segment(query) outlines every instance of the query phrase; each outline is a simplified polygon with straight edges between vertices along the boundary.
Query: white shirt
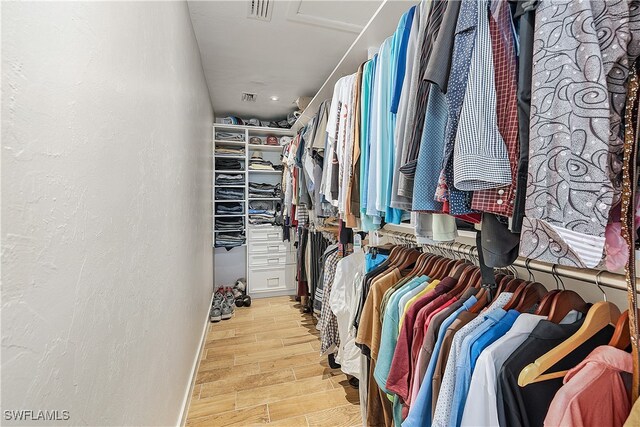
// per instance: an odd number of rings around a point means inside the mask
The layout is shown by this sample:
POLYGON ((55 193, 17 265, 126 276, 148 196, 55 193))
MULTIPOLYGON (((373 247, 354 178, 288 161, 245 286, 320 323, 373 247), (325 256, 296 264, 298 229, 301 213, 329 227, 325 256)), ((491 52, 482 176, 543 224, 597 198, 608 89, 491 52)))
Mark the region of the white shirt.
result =
POLYGON ((341 369, 344 373, 361 379, 361 364, 360 351, 355 342, 356 332, 350 327, 357 308, 362 285, 361 275, 357 274, 364 271, 365 257, 363 251, 357 251, 339 260, 337 265, 333 285, 329 299, 329 305, 337 320, 340 340, 335 361, 341 365, 341 369), (360 280, 354 279, 360 276, 360 280))
MULTIPOLYGON (((509 331, 505 335, 483 350, 476 362, 471 381, 468 396, 473 396, 473 399, 467 399, 462 417, 461 426, 475 427, 480 425, 485 426, 499 426, 497 407, 497 374, 507 359, 527 338, 541 320, 546 320, 546 316, 541 316, 523 313, 516 320, 509 331)), ((559 323, 564 324, 572 323, 578 320, 581 314, 573 310, 559 323)))
POLYGON ((524 313, 519 315, 512 327, 505 335, 483 350, 478 359, 471 380, 468 396, 473 396, 473 398, 467 399, 462 417, 461 426, 498 426, 497 399, 497 374, 506 360, 528 337, 540 320, 546 319, 547 317, 524 313))

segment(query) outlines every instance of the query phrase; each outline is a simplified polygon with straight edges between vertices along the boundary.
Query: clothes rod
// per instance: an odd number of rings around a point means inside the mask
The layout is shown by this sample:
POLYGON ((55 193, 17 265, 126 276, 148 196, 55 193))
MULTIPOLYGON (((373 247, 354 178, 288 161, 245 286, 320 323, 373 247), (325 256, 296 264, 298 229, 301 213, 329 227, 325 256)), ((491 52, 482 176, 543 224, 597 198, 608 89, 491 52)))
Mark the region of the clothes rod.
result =
MULTIPOLYGON (((599 270, 584 268, 584 269, 546 263, 536 260, 518 257, 512 265, 534 271, 551 274, 556 276, 580 281, 618 290, 627 291, 627 288, 624 275, 614 273, 604 270, 599 270)), ((478 256, 477 247, 456 242, 417 244, 415 236, 408 234, 384 229, 376 231, 379 235, 393 237, 397 238, 400 242, 412 244, 418 246, 424 246, 438 248, 445 252, 450 251, 471 256, 477 260, 478 256)), ((635 292, 640 292, 637 288, 635 292)))

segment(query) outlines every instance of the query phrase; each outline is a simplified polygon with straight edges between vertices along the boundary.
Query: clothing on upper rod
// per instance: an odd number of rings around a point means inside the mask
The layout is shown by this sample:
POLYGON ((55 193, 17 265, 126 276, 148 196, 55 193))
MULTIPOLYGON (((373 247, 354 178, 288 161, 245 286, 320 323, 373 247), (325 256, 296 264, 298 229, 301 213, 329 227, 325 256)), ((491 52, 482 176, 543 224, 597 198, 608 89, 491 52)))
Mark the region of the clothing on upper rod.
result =
POLYGON ((295 210, 305 205, 311 217, 340 216, 347 226, 369 231, 408 219, 412 211, 417 234, 419 238, 445 242, 457 236, 454 217, 481 224, 486 233, 506 237, 486 241, 483 249, 488 266, 506 265, 518 255, 572 267, 604 267, 614 270, 623 267, 628 254, 620 231, 621 169, 625 146, 630 145, 638 122, 637 107, 622 121, 623 112, 636 91, 628 83, 639 71, 634 66, 640 53, 640 9, 635 1, 557 3, 553 0, 532 1, 424 1, 408 10, 400 19, 395 32, 381 44, 379 52, 355 72, 336 81, 332 99, 322 103, 315 115, 285 150, 285 214, 296 217, 295 210), (585 31, 579 22, 593 22, 594 32, 585 31), (554 25, 571 19, 575 26, 554 25))

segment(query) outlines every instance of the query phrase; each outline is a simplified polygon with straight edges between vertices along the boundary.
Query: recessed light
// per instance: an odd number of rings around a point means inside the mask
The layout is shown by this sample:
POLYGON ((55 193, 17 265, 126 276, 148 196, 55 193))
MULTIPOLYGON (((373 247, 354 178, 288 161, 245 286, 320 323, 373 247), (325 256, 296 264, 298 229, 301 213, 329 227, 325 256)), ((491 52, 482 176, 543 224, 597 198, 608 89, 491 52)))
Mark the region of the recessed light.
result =
POLYGON ((278 101, 279 99, 279 97, 277 96, 272 96, 269 98, 273 101, 278 101))

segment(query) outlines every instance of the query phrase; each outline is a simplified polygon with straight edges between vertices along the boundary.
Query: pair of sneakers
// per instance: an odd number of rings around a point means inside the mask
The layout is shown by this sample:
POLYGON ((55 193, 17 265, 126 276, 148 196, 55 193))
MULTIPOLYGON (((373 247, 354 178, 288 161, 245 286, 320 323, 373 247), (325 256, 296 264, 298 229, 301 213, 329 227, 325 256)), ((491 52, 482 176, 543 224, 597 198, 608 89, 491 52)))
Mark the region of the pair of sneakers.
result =
POLYGON ((213 304, 210 311, 210 322, 218 322, 221 320, 227 320, 231 318, 234 312, 234 301, 235 299, 233 294, 230 290, 230 288, 219 288, 214 294, 213 304))

